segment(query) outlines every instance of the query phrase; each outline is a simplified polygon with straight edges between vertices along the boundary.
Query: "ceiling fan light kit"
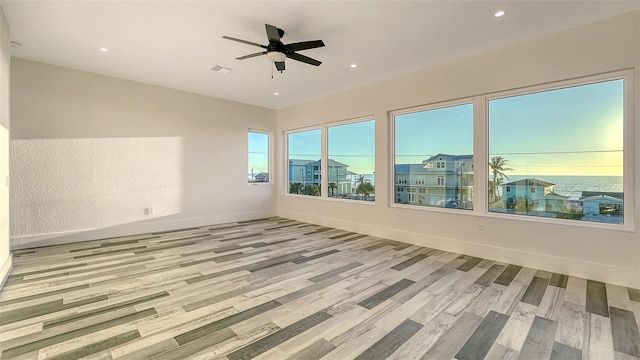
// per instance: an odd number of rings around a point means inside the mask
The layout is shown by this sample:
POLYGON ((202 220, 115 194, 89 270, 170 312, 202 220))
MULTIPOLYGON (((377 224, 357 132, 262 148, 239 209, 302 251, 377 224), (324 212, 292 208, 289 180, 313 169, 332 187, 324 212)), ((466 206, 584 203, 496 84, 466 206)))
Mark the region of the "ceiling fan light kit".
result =
POLYGON ((247 55, 236 58, 238 60, 242 60, 267 54, 267 58, 273 62, 277 70, 281 72, 285 71, 285 60, 288 58, 318 67, 322 62, 298 53, 297 51, 307 50, 325 46, 322 40, 318 40, 306 41, 289 44, 285 44, 280 40, 284 35, 285 31, 272 25, 264 24, 269 42, 268 46, 248 41, 227 36, 223 36, 223 38, 263 48, 265 51, 260 52, 247 55))

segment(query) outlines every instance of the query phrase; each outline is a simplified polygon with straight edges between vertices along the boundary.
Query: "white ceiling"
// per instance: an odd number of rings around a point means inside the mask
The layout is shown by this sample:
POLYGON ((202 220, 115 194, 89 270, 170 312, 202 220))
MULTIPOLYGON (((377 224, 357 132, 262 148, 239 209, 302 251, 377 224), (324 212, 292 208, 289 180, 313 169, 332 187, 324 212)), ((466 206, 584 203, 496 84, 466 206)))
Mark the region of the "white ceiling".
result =
POLYGON ((446 62, 495 49, 640 8, 640 1, 330 1, 50 1, 0 0, 11 29, 11 39, 23 45, 12 49, 12 56, 211 96, 274 109, 279 109, 446 62), (238 61, 236 57, 260 51, 257 47, 222 39, 223 34, 266 45, 265 22, 286 30, 283 43, 322 39, 327 47, 300 52, 324 62, 319 68, 287 59, 284 74, 277 73, 266 56, 238 61), (223 75, 210 70, 215 64, 229 68, 233 71, 223 75), (494 13, 501 9, 508 13, 502 18, 494 18, 494 13), (109 48, 109 53, 99 52, 100 47, 109 48), (358 63, 356 70, 349 67, 352 63, 358 63))

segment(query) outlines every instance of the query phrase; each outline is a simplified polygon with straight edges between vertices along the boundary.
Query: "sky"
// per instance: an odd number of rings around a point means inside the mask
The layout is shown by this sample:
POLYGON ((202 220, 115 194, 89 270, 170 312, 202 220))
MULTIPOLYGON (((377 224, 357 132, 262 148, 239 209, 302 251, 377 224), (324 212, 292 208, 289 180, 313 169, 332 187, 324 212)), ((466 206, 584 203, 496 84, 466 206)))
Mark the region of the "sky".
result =
POLYGON ((268 134, 253 132, 248 132, 248 174, 250 175, 253 169, 253 174, 255 175, 263 172, 268 173, 269 166, 268 165, 269 156, 268 152, 269 148, 269 136, 268 134))
MULTIPOLYGON (((623 79, 603 82, 493 100, 489 100, 489 157, 502 156, 507 159, 508 175, 599 175, 622 176, 623 146, 623 79)), ((473 153, 473 104, 463 104, 453 106, 396 115, 394 119, 394 154, 396 164, 419 163, 435 154, 468 155, 473 153)), ((375 132, 373 120, 328 127, 328 148, 329 158, 349 165, 349 170, 359 174, 370 174, 374 172, 375 132)), ((288 134, 290 159, 318 160, 321 156, 321 134, 320 129, 288 134)))
POLYGON ((430 157, 440 153, 452 155, 473 155, 473 104, 464 104, 454 106, 404 114, 396 115, 394 124, 395 140, 395 160, 397 164, 418 164, 430 157))
POLYGON ((604 82, 490 101, 489 106, 489 157, 500 155, 508 160, 508 167, 513 168, 512 174, 569 175, 609 175, 622 176, 623 151, 623 79, 604 82))

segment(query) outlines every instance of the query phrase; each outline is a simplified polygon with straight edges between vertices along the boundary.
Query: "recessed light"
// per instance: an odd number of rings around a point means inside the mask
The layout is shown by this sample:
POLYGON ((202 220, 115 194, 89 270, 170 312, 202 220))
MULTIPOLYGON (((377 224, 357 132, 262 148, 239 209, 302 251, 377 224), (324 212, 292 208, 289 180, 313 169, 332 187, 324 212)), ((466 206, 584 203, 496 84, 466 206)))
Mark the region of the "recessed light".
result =
POLYGON ((505 11, 499 10, 501 11, 497 11, 494 15, 496 17, 501 17, 505 15, 505 11))
POLYGON ((226 74, 232 71, 231 70, 231 69, 223 67, 219 65, 213 66, 211 70, 215 71, 221 74, 226 74))
POLYGON ((357 64, 354 63, 349 66, 352 68, 357 68, 357 64))
POLYGON ((100 51, 104 53, 108 53, 109 51, 110 50, 104 47, 102 47, 98 49, 100 50, 100 51))
POLYGON ((279 95, 279 92, 274 92, 274 95, 277 96, 279 95))

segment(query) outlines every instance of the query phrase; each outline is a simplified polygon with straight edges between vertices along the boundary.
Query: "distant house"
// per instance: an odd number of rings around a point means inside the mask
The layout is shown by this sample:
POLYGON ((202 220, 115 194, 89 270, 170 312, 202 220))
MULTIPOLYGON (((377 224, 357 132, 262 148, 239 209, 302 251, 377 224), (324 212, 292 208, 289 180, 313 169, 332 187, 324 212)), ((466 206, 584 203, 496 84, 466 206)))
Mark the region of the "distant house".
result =
POLYGON ((269 182, 269 174, 264 172, 262 173, 258 173, 258 174, 254 176, 254 182, 269 182))
POLYGON ((621 216, 623 213, 623 199, 603 194, 595 195, 581 198, 584 215, 614 215, 621 216))
MULTIPOLYGON (((321 185, 321 161, 294 159, 289 159, 289 183, 301 183, 304 185, 321 185)), ((334 183, 338 184, 338 190, 336 191, 336 195, 341 194, 339 195, 350 193, 351 189, 349 185, 343 185, 346 181, 347 183, 348 165, 329 159, 328 170, 329 183, 334 183)))
POLYGON ((426 159, 420 164, 396 164, 394 176, 395 202, 402 203, 448 207, 472 208, 473 190, 473 155, 459 155, 439 154, 426 159))
POLYGON ((524 202, 528 211, 557 211, 565 209, 568 203, 568 196, 561 195, 554 192, 555 184, 541 180, 528 178, 507 183, 502 185, 503 201, 503 207, 513 210, 518 202, 524 202))
MULTIPOLYGON (((294 183, 301 183, 304 185, 306 182, 307 175, 306 172, 306 164, 313 162, 313 160, 289 159, 289 167, 288 176, 289 184, 294 183)), ((309 174, 309 181, 311 181, 311 178, 309 174)))
MULTIPOLYGON (((328 161, 328 183, 338 183, 347 181, 347 172, 348 165, 338 162, 330 158, 328 161)), ((307 183, 309 183, 317 185, 321 185, 321 160, 309 162, 305 165, 307 177, 306 179, 307 183)))
POLYGON ((596 196, 603 195, 616 198, 623 200, 624 198, 624 193, 622 192, 612 192, 592 191, 582 191, 580 199, 596 196))

